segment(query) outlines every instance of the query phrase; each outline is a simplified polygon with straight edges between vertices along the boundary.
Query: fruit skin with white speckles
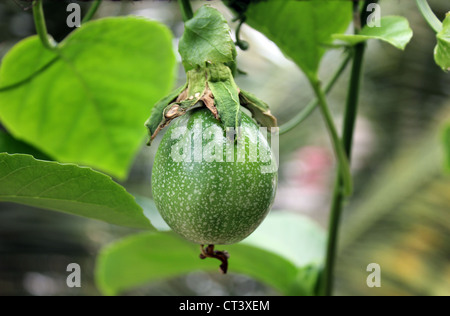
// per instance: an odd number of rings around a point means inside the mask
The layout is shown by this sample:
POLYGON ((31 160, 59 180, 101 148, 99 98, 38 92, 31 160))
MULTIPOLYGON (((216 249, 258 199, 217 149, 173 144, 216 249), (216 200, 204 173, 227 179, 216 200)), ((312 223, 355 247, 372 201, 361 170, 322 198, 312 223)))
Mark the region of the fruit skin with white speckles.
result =
POLYGON ((186 239, 199 244, 232 244, 240 241, 252 233, 263 220, 269 211, 275 196, 277 184, 277 175, 275 159, 268 143, 253 120, 242 111, 241 132, 236 143, 226 137, 220 121, 214 118, 210 111, 204 108, 191 111, 174 121, 165 134, 158 148, 152 172, 152 192, 157 207, 161 215, 172 230, 186 239), (250 156, 250 147, 259 145, 256 156, 250 156), (209 131, 218 131, 219 137, 207 137, 209 131), (226 154, 230 148, 234 149, 234 162, 230 162, 232 156, 226 154), (224 155, 213 156, 220 148, 222 148, 224 155), (268 173, 269 166, 273 166, 268 173), (190 156, 190 161, 185 158, 190 156))

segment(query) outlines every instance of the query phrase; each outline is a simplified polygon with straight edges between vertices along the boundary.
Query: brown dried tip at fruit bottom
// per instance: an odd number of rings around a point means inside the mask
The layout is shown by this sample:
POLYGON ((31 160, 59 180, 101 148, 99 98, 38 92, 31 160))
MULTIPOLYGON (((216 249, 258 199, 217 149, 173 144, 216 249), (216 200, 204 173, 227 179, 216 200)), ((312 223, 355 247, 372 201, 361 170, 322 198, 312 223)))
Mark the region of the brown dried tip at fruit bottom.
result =
POLYGON ((226 274, 228 269, 228 260, 230 256, 227 251, 215 251, 214 249, 214 245, 209 245, 206 247, 203 246, 205 245, 201 245, 201 250, 200 259, 210 258, 214 258, 219 260, 223 263, 220 266, 220 271, 224 274, 226 274))

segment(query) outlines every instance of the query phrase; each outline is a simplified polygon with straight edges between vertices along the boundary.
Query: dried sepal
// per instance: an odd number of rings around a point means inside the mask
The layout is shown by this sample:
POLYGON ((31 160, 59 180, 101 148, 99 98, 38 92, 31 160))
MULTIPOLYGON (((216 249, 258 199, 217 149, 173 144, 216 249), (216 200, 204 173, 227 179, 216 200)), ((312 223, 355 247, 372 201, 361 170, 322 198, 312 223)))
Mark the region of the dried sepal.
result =
POLYGON ((254 119, 262 126, 270 128, 277 126, 277 120, 271 113, 268 105, 263 101, 258 98, 254 95, 250 93, 240 89, 239 99, 240 97, 240 104, 251 112, 254 119))

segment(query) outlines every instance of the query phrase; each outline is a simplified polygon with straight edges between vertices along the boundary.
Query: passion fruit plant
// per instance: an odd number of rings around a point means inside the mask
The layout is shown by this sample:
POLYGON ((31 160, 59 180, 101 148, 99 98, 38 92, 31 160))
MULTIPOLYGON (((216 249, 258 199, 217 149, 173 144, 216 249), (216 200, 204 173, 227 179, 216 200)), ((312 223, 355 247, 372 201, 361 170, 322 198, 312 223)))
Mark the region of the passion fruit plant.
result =
MULTIPOLYGON (((172 47, 172 35, 164 24, 133 16, 104 18, 91 21, 102 0, 94 1, 81 26, 57 44, 47 32, 42 0, 34 0, 32 7, 37 34, 18 43, 4 56, 0 70, 0 121, 7 131, 0 134, 0 201, 13 202, 86 217, 146 231, 123 239, 104 248, 99 255, 96 269, 98 286, 103 294, 114 295, 149 282, 198 270, 216 270, 217 264, 215 260, 199 261, 197 248, 200 244, 200 258, 212 257, 221 260, 221 270, 243 273, 269 285, 285 295, 332 295, 333 271, 340 218, 344 200, 353 193, 350 160, 355 121, 357 116, 362 68, 367 39, 379 39, 403 50, 413 35, 407 20, 399 16, 380 16, 375 0, 355 1, 329 1, 223 0, 240 22, 233 42, 227 21, 217 9, 204 4, 194 15, 189 0, 178 0, 185 24, 185 30, 178 47, 186 73, 187 83, 171 92, 175 77, 176 60, 172 47), (277 213, 267 215, 275 196, 277 181, 275 153, 270 140, 291 130, 307 118, 316 108, 320 109, 338 163, 327 237, 312 221, 299 216, 277 213), (306 74, 316 98, 297 115, 279 127, 267 104, 254 95, 239 88, 233 78, 240 73, 236 60, 236 46, 245 51, 249 45, 240 39, 239 29, 244 22, 261 32, 276 44, 306 74), (149 145, 160 131, 167 129, 157 150, 151 181, 154 201, 140 197, 136 199, 104 172, 120 180, 126 179, 131 163, 145 137, 144 121, 149 133, 149 145), (328 105, 326 96, 351 62, 351 71, 342 134, 339 135, 328 105), (328 83, 323 84, 318 75, 321 59, 329 48, 343 50, 342 61, 328 83), (215 244, 226 245, 224 250, 215 250, 215 244), (352 21, 352 34, 345 33, 352 21)), ((437 44, 434 54, 436 63, 445 70, 450 69, 450 15, 441 22, 433 13, 425 0, 417 0, 418 8, 437 34, 437 44)), ((450 165, 450 127, 446 127, 444 140, 450 165)))

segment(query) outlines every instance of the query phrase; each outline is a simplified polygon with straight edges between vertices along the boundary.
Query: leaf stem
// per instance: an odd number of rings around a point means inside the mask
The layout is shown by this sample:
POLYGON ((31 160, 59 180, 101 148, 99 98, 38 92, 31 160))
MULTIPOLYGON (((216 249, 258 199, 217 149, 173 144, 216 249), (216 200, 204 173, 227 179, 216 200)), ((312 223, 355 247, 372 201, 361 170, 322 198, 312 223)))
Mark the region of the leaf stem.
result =
POLYGON ((428 0, 416 0, 417 5, 420 11, 427 22, 436 33, 440 32, 442 29, 442 23, 436 16, 431 9, 427 1, 428 0))
POLYGON ((82 23, 83 24, 91 20, 96 13, 102 1, 103 0, 95 0, 93 4, 90 6, 89 10, 83 18, 82 23))
MULTIPOLYGON (((341 216, 344 197, 342 193, 342 187, 344 184, 344 180, 342 177, 342 172, 338 170, 334 188, 330 213, 329 226, 325 265, 323 274, 320 294, 328 296, 332 295, 333 288, 334 268, 336 259, 340 220, 341 216)), ((342 141, 345 152, 350 161, 354 130, 357 114, 363 62, 365 50, 365 43, 360 43, 354 46, 354 51, 351 74, 348 91, 344 121, 342 141)), ((377 2, 379 0, 366 0, 364 4, 361 16, 361 25, 365 26, 367 19, 367 8, 369 4, 377 2)), ((354 33, 358 33, 357 28, 354 33)))
MULTIPOLYGON (((310 116, 316 108, 319 102, 317 98, 308 103, 305 108, 290 120, 284 124, 279 127, 279 134, 282 135, 292 130, 310 116)), ((329 82, 325 85, 324 90, 325 94, 328 94, 332 89, 336 83, 343 73, 351 59, 350 53, 348 54, 331 78, 329 82)))
POLYGON ((342 192, 345 196, 349 196, 352 192, 352 180, 351 173, 349 165, 349 159, 348 159, 342 143, 339 137, 328 106, 324 92, 321 88, 320 80, 311 80, 311 84, 318 100, 321 112, 326 124, 328 131, 330 135, 334 151, 337 158, 338 164, 338 169, 342 178, 343 186, 343 192, 342 192))
POLYGON ((193 17, 193 11, 190 2, 190 0, 178 0, 182 14, 183 20, 185 23, 193 17))
POLYGON ((56 50, 57 46, 56 42, 48 35, 47 28, 45 23, 45 19, 43 9, 42 0, 34 0, 33 3, 33 13, 36 30, 39 37, 44 47, 48 49, 53 51, 56 50))

